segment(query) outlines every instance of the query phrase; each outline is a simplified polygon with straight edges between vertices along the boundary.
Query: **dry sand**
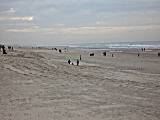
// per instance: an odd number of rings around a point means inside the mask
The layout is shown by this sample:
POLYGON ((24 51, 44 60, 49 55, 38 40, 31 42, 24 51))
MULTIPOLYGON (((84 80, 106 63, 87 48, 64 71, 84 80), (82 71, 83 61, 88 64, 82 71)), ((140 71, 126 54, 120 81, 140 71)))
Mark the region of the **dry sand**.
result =
POLYGON ((156 56, 157 51, 140 53, 140 57, 137 57, 137 51, 134 52, 114 53, 115 57, 111 57, 111 53, 107 53, 106 57, 102 56, 99 51, 95 51, 95 56, 90 58, 89 53, 92 51, 86 50, 87 51, 77 50, 72 50, 66 53, 59 54, 58 52, 50 50, 22 49, 17 49, 16 51, 10 52, 6 55, 0 55, 0 120, 159 120, 160 118, 160 57, 156 56), (78 58, 81 53, 82 57, 82 61, 80 62, 80 66, 74 66, 67 63, 67 58, 78 58))

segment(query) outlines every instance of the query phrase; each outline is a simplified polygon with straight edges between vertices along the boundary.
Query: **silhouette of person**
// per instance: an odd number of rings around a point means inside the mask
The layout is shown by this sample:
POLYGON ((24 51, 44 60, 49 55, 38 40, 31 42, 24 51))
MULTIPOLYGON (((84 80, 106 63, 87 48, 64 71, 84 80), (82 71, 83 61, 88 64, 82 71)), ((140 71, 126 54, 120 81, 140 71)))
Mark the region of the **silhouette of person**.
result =
POLYGON ((11 46, 8 46, 8 50, 11 51, 11 46))
POLYGON ((3 54, 7 54, 5 48, 5 46, 3 44, 2 47, 3 54))
POLYGON ((113 53, 112 56, 113 57, 114 57, 113 53))
POLYGON ((61 51, 63 50, 59 49, 59 53, 63 52, 61 51))
POLYGON ((68 64, 72 63, 71 62, 70 58, 68 61, 68 64))
POLYGON ((143 53, 143 48, 141 48, 141 49, 143 53))
POLYGON ((77 58, 77 67, 79 64, 79 60, 77 58))
POLYGON ((103 56, 106 56, 106 52, 103 52, 103 56))

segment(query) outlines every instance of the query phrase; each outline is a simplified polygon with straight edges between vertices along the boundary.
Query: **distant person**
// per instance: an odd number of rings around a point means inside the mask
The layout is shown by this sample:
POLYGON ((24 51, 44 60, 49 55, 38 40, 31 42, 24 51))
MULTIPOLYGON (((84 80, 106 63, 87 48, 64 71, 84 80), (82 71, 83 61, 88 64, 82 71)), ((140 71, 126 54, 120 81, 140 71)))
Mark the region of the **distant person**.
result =
POLYGON ((71 62, 70 58, 68 61, 68 64, 72 63, 71 62))
POLYGON ((145 48, 143 49, 144 51, 145 53, 145 48))
POLYGON ((77 58, 77 67, 79 64, 79 60, 77 58))
POLYGON ((8 46, 8 50, 11 51, 11 46, 8 46))
POLYGON ((81 60, 81 54, 80 56, 80 62, 81 60))
POLYGON ((112 56, 113 57, 114 57, 113 53, 112 56))
POLYGON ((7 54, 5 48, 4 44, 3 46, 2 44, 2 50, 3 54, 7 54))
POLYGON ((74 65, 73 61, 72 64, 73 65, 74 65))
POLYGON ((106 56, 106 52, 103 52, 103 56, 106 56))
POLYGON ((142 53, 143 52, 143 48, 141 48, 142 53))
POLYGON ((139 57, 140 56, 139 52, 137 56, 139 57))
POLYGON ((12 45, 11 50, 13 51, 14 50, 12 45))
POLYGON ((59 49, 59 53, 62 53, 62 51, 63 50, 59 49))
POLYGON ((65 54, 67 52, 67 48, 63 48, 65 49, 65 54))

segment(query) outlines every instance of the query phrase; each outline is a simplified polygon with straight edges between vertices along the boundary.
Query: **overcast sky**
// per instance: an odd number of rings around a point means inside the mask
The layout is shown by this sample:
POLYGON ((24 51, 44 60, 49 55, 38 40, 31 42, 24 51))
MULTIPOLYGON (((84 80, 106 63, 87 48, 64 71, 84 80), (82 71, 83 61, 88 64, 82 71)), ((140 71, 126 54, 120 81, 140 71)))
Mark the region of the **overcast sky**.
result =
POLYGON ((49 45, 82 43, 109 42, 134 41, 160 41, 160 0, 0 0, 0 42, 4 44, 9 44, 32 45, 49 45))

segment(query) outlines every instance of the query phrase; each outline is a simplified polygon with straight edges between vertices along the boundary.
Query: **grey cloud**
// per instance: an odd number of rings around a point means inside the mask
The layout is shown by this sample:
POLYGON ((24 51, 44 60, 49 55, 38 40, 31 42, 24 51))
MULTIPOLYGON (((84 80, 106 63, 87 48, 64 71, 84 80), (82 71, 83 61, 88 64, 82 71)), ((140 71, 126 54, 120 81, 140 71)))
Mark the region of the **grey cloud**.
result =
MULTIPOLYGON (((25 37, 25 32, 28 32, 26 28, 33 30, 32 27, 37 26, 41 28, 51 28, 56 26, 59 27, 67 27, 69 28, 84 27, 83 29, 81 28, 82 33, 86 30, 85 27, 97 27, 97 25, 101 27, 105 27, 122 26, 130 26, 153 25, 160 25, 160 1, 158 0, 0 0, 1 4, 0 3, 0 18, 5 18, 10 19, 5 21, 0 20, 0 26, 1 30, 5 31, 7 29, 13 30, 16 32, 13 38, 17 39, 16 35, 19 36, 18 30, 22 30, 25 37), (23 18, 26 16, 33 16, 34 20, 29 18, 23 18), (15 14, 1 14, 3 12, 13 13, 15 14)), ((39 35, 35 31, 30 37, 30 38, 40 39, 44 38, 44 35, 39 35)), ((9 37, 10 33, 12 36, 11 31, 3 34, 3 39, 12 39, 12 37, 9 37)), ((79 35, 79 38, 75 38, 75 36, 71 36, 67 35, 69 39, 79 39, 84 37, 79 35)), ((86 37, 87 40, 91 40, 90 38, 96 39, 96 33, 94 38, 90 36, 86 37)), ((48 37, 54 37, 51 35, 45 35, 45 39, 51 39, 48 37)), ((106 39, 108 38, 104 35, 98 39, 106 39)), ((152 31, 149 31, 150 35, 153 35, 152 31)), ((119 35, 119 39, 122 39, 120 33, 119 35)), ((134 32, 138 35, 138 30, 134 32)), ((153 30, 156 34, 158 31, 153 30)), ((124 33, 129 36, 134 36, 124 33)), ((60 38, 63 39, 65 38, 60 38)))

